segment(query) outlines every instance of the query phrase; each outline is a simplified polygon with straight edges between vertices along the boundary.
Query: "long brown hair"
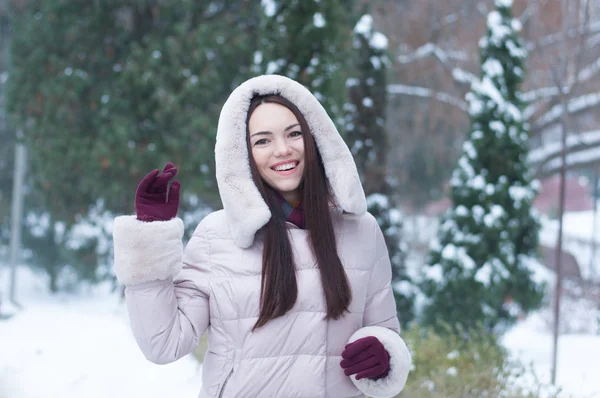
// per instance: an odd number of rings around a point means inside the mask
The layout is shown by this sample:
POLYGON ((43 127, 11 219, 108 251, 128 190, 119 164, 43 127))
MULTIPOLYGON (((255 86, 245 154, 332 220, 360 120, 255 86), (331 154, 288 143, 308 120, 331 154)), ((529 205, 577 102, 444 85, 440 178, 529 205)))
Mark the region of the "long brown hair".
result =
MULTIPOLYGON (((311 247, 317 261, 327 306, 327 319, 337 319, 344 315, 348 310, 351 299, 351 289, 344 269, 336 249, 335 236, 329 206, 332 197, 321 157, 305 117, 293 103, 279 95, 255 96, 251 101, 247 116, 246 126, 255 108, 264 103, 275 103, 286 107, 296 116, 301 128, 304 145, 305 165, 302 186, 302 201, 305 219, 305 228, 309 231, 311 247)), ((271 210, 271 218, 264 227, 264 242, 262 266, 262 276, 259 317, 253 329, 263 326, 270 320, 283 315, 292 308, 297 299, 298 291, 292 249, 286 224, 286 219, 272 189, 262 180, 252 155, 249 134, 247 130, 247 145, 252 177, 259 191, 271 210)))

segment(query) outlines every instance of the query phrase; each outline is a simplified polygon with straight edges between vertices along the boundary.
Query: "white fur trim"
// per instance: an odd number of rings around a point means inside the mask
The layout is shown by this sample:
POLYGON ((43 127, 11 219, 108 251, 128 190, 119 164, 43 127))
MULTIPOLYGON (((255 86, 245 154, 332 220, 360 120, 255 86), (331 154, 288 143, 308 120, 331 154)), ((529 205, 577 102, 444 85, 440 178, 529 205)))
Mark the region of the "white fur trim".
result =
POLYGON ((384 346, 390 356, 390 370, 388 375, 384 378, 377 380, 366 379, 356 380, 356 375, 349 376, 355 386, 363 393, 374 398, 388 398, 393 397, 400 393, 405 386, 412 361, 411 355, 405 343, 399 334, 387 328, 376 326, 368 326, 358 330, 349 338, 348 344, 364 337, 375 336, 384 346))
POLYGON ((365 196, 351 152, 323 107, 312 93, 301 84, 284 76, 274 75, 264 75, 247 80, 232 92, 222 109, 219 120, 215 149, 216 174, 220 195, 235 243, 244 249, 252 245, 255 233, 268 222, 271 216, 270 211, 252 180, 246 141, 246 118, 251 100, 255 95, 278 94, 294 103, 305 117, 313 134, 324 164, 325 171, 337 205, 346 212, 360 215, 365 213, 367 209, 365 196))
POLYGON ((120 216, 115 218, 113 230, 115 273, 120 282, 127 285, 172 278, 181 271, 183 249, 182 238, 184 229, 182 219, 174 218, 168 221, 158 221, 146 222, 140 221, 134 216, 120 216))

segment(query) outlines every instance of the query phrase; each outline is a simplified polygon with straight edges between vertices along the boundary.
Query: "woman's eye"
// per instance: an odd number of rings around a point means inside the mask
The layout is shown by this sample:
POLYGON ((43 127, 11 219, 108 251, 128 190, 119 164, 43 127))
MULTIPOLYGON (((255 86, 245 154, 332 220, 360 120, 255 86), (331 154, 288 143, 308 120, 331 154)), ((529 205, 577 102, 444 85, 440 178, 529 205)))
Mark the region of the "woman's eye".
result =
POLYGON ((257 140, 254 145, 263 145, 267 143, 267 139, 259 139, 261 140, 257 140))
POLYGON ((293 137, 297 137, 302 135, 302 132, 300 131, 295 131, 291 133, 290 136, 293 137))

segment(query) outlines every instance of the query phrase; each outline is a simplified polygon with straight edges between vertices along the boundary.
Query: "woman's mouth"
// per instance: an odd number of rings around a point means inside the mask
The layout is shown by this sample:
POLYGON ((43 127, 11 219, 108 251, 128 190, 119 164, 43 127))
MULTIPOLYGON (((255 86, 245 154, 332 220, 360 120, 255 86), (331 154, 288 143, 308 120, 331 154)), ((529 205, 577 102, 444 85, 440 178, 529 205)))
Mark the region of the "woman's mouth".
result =
POLYGON ((282 163, 272 167, 270 168, 273 170, 278 174, 281 175, 286 175, 293 174, 295 171, 299 163, 298 161, 289 161, 291 162, 282 163))

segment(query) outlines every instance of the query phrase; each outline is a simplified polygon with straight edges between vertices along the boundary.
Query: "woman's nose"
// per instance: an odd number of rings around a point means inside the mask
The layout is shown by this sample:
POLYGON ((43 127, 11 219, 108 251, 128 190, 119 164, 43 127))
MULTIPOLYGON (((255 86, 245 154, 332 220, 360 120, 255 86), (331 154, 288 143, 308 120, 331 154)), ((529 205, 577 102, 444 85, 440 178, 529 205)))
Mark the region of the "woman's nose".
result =
POLYGON ((275 153, 274 151, 274 156, 278 157, 285 156, 291 154, 291 146, 284 140, 279 140, 276 144, 275 153))

